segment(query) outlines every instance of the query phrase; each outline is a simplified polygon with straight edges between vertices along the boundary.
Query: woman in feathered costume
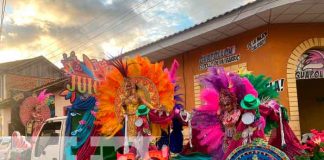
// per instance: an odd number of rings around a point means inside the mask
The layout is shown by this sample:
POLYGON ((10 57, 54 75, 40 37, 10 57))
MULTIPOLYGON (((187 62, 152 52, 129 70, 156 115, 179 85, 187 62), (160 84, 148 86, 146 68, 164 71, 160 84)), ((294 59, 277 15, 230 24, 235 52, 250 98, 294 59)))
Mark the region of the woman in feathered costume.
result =
MULTIPOLYGON (((172 121, 173 108, 175 104, 174 95, 174 84, 169 72, 163 70, 163 63, 151 63, 148 58, 138 56, 134 58, 117 57, 110 60, 110 64, 113 66, 109 72, 105 75, 105 80, 102 81, 98 88, 97 99, 99 103, 98 111, 96 116, 97 120, 97 124, 101 125, 100 132, 101 134, 107 136, 114 136, 121 131, 125 138, 124 144, 128 146, 128 137, 143 136, 151 136, 149 135, 160 137, 161 135, 161 129, 167 130, 168 126, 172 121), (140 114, 141 117, 136 115, 136 113, 147 107, 147 114, 140 114), (149 127, 142 127, 148 125, 142 123, 150 123, 149 127)), ((124 154, 128 152, 127 146, 124 149, 124 154)))
POLYGON ((207 146, 207 152, 211 154, 216 159, 221 159, 229 144, 236 134, 236 129, 241 113, 239 103, 247 93, 257 95, 257 93, 252 87, 248 80, 244 80, 236 74, 225 72, 223 68, 209 68, 209 74, 201 78, 202 83, 205 87, 201 93, 201 98, 204 104, 194 111, 194 113, 192 121, 193 129, 200 131, 197 137, 200 141, 200 145, 207 146))
POLYGON ((33 138, 37 138, 36 137, 40 131, 41 128, 46 119, 50 118, 50 110, 48 106, 52 100, 50 99, 51 93, 46 93, 46 90, 42 90, 37 97, 33 97, 33 96, 26 98, 23 102, 20 107, 20 115, 22 124, 26 126, 30 124, 32 125, 32 134, 33 138), (25 113, 31 112, 31 114, 29 115, 25 113))
MULTIPOLYGON (((135 117, 135 113, 139 105, 143 104, 152 110, 158 109, 168 112, 172 111, 174 104, 174 86, 170 79, 168 74, 163 71, 163 63, 157 63, 153 64, 146 58, 140 57, 126 59, 120 58, 112 59, 111 63, 114 67, 107 73, 104 81, 100 85, 97 96, 99 104, 97 116, 97 122, 102 126, 100 131, 103 135, 114 136, 119 130, 123 128, 122 122, 124 113, 129 114, 129 127, 134 126, 133 117, 135 117)), ((136 128, 128 128, 129 136, 135 136, 136 128)))
MULTIPOLYGON (((271 127, 275 123, 279 123, 280 118, 278 112, 273 112, 275 107, 268 107, 271 105, 266 105, 270 98, 275 98, 279 95, 271 88, 267 88, 265 83, 269 82, 269 79, 263 80, 264 77, 258 78, 246 75, 241 78, 238 74, 226 72, 221 68, 210 68, 208 75, 202 77, 202 83, 205 87, 201 93, 201 98, 204 104, 194 111, 193 122, 193 129, 200 131, 197 137, 201 146, 207 146, 207 152, 213 156, 213 159, 224 159, 235 149, 240 146, 251 142, 258 139, 265 139, 264 130, 268 131, 273 129, 271 127)), ((302 149, 288 125, 288 123, 284 122, 285 131, 282 136, 273 136, 269 143, 279 148, 278 141, 282 140, 283 136, 290 142, 284 150, 291 158, 295 154, 301 153, 302 149)), ((284 132, 275 132, 275 134, 280 133, 284 132)))

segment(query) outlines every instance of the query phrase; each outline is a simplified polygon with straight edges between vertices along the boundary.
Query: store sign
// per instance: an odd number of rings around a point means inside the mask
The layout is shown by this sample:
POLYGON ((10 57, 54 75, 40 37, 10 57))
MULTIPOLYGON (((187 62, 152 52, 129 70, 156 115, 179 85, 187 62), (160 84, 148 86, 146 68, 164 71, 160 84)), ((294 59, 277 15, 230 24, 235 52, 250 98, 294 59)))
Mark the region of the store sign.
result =
POLYGON ((250 42, 247 44, 247 48, 251 51, 254 51, 262 46, 266 43, 268 33, 267 32, 263 32, 250 42))
POLYGON ((218 50, 203 56, 199 59, 199 68, 200 70, 204 70, 210 67, 217 66, 230 63, 235 62, 240 60, 240 55, 236 53, 236 46, 231 46, 224 49, 218 50))
POLYGON ((267 87, 272 87, 278 92, 282 92, 284 89, 284 79, 278 79, 280 80, 276 80, 271 82, 267 84, 267 87))
POLYGON ((320 50, 310 50, 303 54, 297 67, 296 73, 295 75, 297 80, 300 79, 317 79, 324 78, 324 51, 320 50))

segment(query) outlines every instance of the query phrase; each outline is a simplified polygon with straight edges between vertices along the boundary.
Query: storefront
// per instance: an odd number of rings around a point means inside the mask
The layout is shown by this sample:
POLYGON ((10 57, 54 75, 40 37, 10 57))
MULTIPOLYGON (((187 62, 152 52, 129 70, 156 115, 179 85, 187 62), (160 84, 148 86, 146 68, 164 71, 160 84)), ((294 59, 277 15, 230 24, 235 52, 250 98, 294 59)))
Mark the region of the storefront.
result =
MULTIPOLYGON (((158 60, 163 60, 168 66, 176 58, 181 64, 179 75, 180 79, 179 82, 183 88, 182 92, 185 93, 185 104, 187 109, 191 109, 200 104, 199 97, 200 86, 197 77, 206 72, 208 67, 213 66, 222 66, 229 70, 236 71, 240 68, 244 68, 256 75, 261 74, 271 77, 273 81, 270 85, 274 86, 280 94, 280 100, 282 104, 288 108, 290 115, 290 124, 296 135, 300 136, 313 128, 324 130, 324 124, 320 116, 324 114, 324 33, 324 19, 321 21, 310 23, 309 20, 314 19, 313 15, 308 14, 308 19, 300 20, 299 23, 292 23, 294 19, 298 19, 304 13, 300 13, 294 18, 290 19, 288 18, 279 20, 273 19, 274 23, 270 23, 249 29, 243 26, 242 22, 255 23, 259 23, 255 20, 253 21, 247 21, 252 17, 266 15, 271 19, 278 10, 286 10, 276 17, 292 16, 294 12, 290 10, 298 5, 299 9, 308 12, 300 1, 283 5, 273 5, 274 7, 267 6, 268 10, 260 11, 241 19, 236 23, 232 21, 219 29, 214 26, 214 30, 203 33, 197 33, 196 37, 192 38, 193 31, 198 32, 200 28, 207 30, 208 23, 212 23, 216 24, 226 20, 226 16, 231 17, 235 13, 241 11, 238 9, 216 18, 215 22, 206 22, 200 25, 195 26, 188 31, 181 32, 146 46, 140 48, 129 53, 141 53, 158 60), (210 43, 206 42, 202 45, 198 45, 203 38, 210 41, 214 32, 218 32, 228 36, 225 38, 219 38, 210 43), (197 46, 182 52, 180 46, 186 44, 195 44, 195 38, 196 38, 197 46), (187 40, 178 43, 172 42, 185 36, 190 33, 191 39, 187 40), (160 45, 165 46, 170 46, 153 51, 154 45, 160 45), (240 27, 246 30, 232 32, 230 28, 236 29, 240 27), (156 58, 158 54, 162 54, 161 59, 156 58), (169 53, 175 51, 176 55, 169 53), (290 14, 284 14, 289 10, 290 14)), ((251 5, 244 6, 241 10, 253 12, 249 8, 254 8, 258 5, 269 5, 257 2, 251 5)), ((311 8, 320 5, 312 1, 308 1, 307 7, 311 8)), ((317 15, 323 16, 322 12, 317 15)), ((245 13, 241 13, 237 15, 240 16, 245 13)))
MULTIPOLYGON (((323 127, 324 124, 316 123, 322 121, 319 119, 324 113, 321 113, 324 108, 322 100, 323 95, 324 81, 323 76, 324 68, 319 68, 315 71, 299 71, 300 67, 297 66, 304 62, 299 60, 304 56, 308 55, 310 50, 317 50, 324 57, 324 40, 324 32, 323 30, 324 24, 278 24, 272 25, 268 31, 266 26, 258 28, 231 38, 204 46, 165 60, 169 64, 174 58, 183 63, 181 69, 183 73, 180 76, 182 80, 182 86, 185 86, 186 100, 186 104, 187 108, 193 108, 200 104, 198 96, 200 87, 196 76, 207 72, 206 65, 212 65, 217 64, 233 71, 243 67, 255 74, 263 74, 272 78, 273 82, 271 85, 274 85, 280 93, 280 100, 284 106, 288 107, 291 119, 290 124, 294 127, 294 130, 299 130, 299 120, 305 120, 300 122, 303 132, 312 129, 309 127, 323 127), (248 48, 255 38, 267 32, 269 34, 265 37, 264 44, 259 46, 253 51, 248 48), (310 98, 304 100, 305 95, 302 94, 306 90, 308 95, 312 95, 314 101, 310 98), (297 96, 297 90, 300 91, 302 96, 297 96), (314 88, 308 92, 306 88, 314 88), (315 108, 310 112, 309 107, 315 108)), ((323 64, 323 57, 317 57, 322 59, 321 63, 323 64)))

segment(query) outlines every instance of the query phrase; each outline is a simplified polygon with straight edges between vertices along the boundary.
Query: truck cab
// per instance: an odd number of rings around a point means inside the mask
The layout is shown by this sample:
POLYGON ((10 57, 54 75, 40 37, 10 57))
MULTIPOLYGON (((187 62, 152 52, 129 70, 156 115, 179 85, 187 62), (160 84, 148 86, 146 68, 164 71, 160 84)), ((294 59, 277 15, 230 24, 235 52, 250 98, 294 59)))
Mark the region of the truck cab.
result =
POLYGON ((66 116, 62 116, 64 117, 57 117, 46 120, 41 129, 38 135, 33 141, 34 143, 31 154, 31 160, 63 160, 64 158, 64 152, 65 132, 66 120, 66 116))

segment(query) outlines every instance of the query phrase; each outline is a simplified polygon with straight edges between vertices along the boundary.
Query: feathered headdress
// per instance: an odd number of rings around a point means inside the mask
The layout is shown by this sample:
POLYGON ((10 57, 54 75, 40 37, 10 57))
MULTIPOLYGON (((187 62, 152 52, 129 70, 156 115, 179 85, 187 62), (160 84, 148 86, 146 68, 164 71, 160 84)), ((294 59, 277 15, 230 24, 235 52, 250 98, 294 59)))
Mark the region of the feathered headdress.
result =
POLYGON ((163 63, 151 63, 149 59, 142 57, 138 56, 133 58, 126 58, 122 59, 122 57, 114 58, 109 62, 114 66, 105 76, 105 80, 101 81, 100 86, 98 88, 98 92, 96 96, 99 103, 97 115, 96 116, 98 125, 101 125, 100 132, 104 135, 112 136, 122 128, 120 115, 117 114, 118 106, 116 106, 116 100, 118 100, 118 94, 119 88, 123 85, 125 78, 132 78, 136 79, 141 78, 149 81, 154 87, 150 88, 155 91, 158 95, 156 98, 160 105, 164 106, 167 112, 172 111, 175 104, 174 95, 174 85, 171 81, 168 74, 163 70, 163 63))
POLYGON ((200 79, 202 84, 207 88, 211 88, 216 90, 219 94, 222 90, 229 90, 236 98, 238 103, 243 99, 246 94, 252 94, 256 96, 257 96, 257 92, 253 87, 248 81, 243 79, 237 74, 229 72, 226 72, 223 68, 219 67, 211 67, 213 68, 209 68, 209 74, 201 77, 200 79))
POLYGON ((49 96, 54 95, 50 93, 46 93, 47 90, 45 89, 42 91, 41 91, 37 98, 40 103, 45 103, 45 101, 49 96))
POLYGON ((110 65, 114 66, 120 73, 124 78, 128 77, 128 64, 126 60, 124 64, 123 59, 123 57, 121 56, 115 57, 115 58, 111 56, 111 59, 108 61, 110 65))
POLYGON ((271 82, 271 78, 264 75, 257 75, 257 76, 250 74, 241 75, 241 76, 246 78, 249 80, 245 80, 250 82, 249 86, 250 85, 252 85, 255 90, 256 90, 258 94, 257 96, 262 102, 269 99, 277 99, 279 95, 277 91, 272 87, 268 87, 267 85, 271 82))

